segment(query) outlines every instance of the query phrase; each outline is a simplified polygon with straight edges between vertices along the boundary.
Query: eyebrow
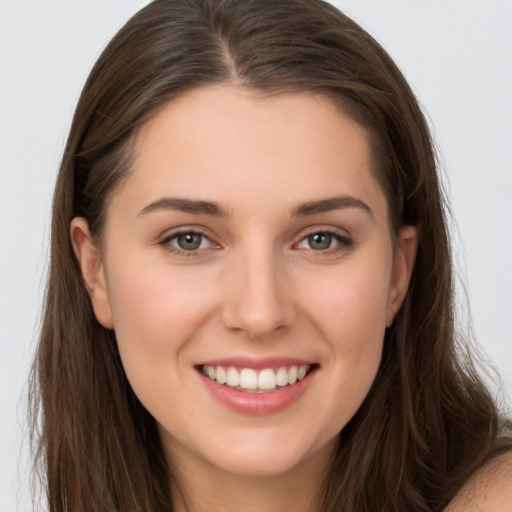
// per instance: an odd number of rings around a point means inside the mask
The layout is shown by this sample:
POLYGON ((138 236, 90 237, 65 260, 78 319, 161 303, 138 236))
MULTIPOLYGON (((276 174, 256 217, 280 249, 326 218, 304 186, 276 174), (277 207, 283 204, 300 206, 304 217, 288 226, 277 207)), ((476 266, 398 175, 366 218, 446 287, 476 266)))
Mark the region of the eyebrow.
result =
MULTIPOLYGON (((147 205, 138 215, 142 215, 159 210, 171 210, 200 215, 207 215, 212 217, 225 218, 230 217, 230 214, 226 208, 219 203, 214 201, 194 200, 185 198, 167 197, 163 197, 147 205)), ((337 196, 335 197, 301 203, 291 210, 291 216, 296 217, 302 217, 337 210, 349 208, 359 208, 366 212, 373 218, 373 213, 370 207, 366 203, 359 199, 351 196, 337 196)))
POLYGON ((201 215, 206 215, 214 217, 226 218, 230 216, 229 212, 224 207, 218 203, 213 201, 195 200, 185 198, 167 197, 163 197, 147 205, 138 215, 141 215, 158 210, 172 210, 201 215))
POLYGON ((327 198, 319 200, 301 203, 292 210, 292 216, 296 217, 300 217, 322 213, 330 211, 351 208, 359 208, 366 212, 373 218, 373 213, 370 207, 366 203, 359 199, 351 196, 335 196, 337 197, 327 198))

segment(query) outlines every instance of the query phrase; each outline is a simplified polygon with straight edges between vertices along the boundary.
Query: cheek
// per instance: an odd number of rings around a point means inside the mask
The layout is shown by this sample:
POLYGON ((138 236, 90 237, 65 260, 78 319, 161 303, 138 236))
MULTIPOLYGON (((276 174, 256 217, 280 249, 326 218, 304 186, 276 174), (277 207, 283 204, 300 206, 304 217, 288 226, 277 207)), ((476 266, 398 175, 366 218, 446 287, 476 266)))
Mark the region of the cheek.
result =
POLYGON ((164 349, 172 339, 177 338, 171 334, 177 331, 186 334, 187 330, 193 330, 195 326, 194 318, 204 317, 204 311, 211 299, 207 288, 198 286, 199 279, 197 275, 166 267, 160 263, 156 264, 146 260, 134 256, 121 262, 117 261, 112 267, 114 271, 108 275, 108 286, 115 331, 121 342, 126 338, 136 344, 155 345, 155 349, 161 341, 165 341, 161 348, 164 349))
POLYGON ((120 354, 126 374, 133 388, 143 403, 148 401, 143 399, 144 395, 151 401, 156 389, 164 389, 182 379, 179 363, 182 357, 182 349, 193 336, 208 320, 215 298, 203 287, 198 286, 197 276, 190 276, 187 272, 165 271, 161 265, 153 265, 147 261, 138 261, 135 253, 121 261, 118 257, 107 278, 115 332, 120 354), (177 365, 171 373, 169 369, 169 360, 177 365))
POLYGON ((326 372, 331 378, 322 382, 325 408, 325 414, 332 418, 330 434, 334 435, 341 430, 358 410, 371 388, 379 367, 381 359, 385 327, 387 298, 390 272, 390 266, 368 265, 358 267, 350 266, 350 272, 339 272, 324 282, 328 283, 321 292, 317 286, 311 286, 306 292, 310 299, 305 315, 309 317, 327 352, 324 359, 326 372))
POLYGON ((336 360, 341 372, 351 377, 350 386, 356 386, 360 382, 362 387, 368 389, 375 376, 380 362, 385 328, 388 282, 386 274, 379 271, 371 272, 367 270, 366 272, 354 272, 347 281, 347 287, 339 290, 335 296, 331 298, 332 307, 338 311, 331 311, 331 316, 335 321, 326 324, 332 344, 332 349, 336 354, 336 360))
POLYGON ((309 298, 302 301, 308 309, 308 314, 325 334, 332 344, 349 349, 364 348, 365 340, 369 342, 374 338, 380 339, 385 323, 391 267, 390 263, 377 261, 373 264, 348 265, 345 269, 333 269, 323 277, 320 283, 311 281, 303 290, 304 296, 309 298))

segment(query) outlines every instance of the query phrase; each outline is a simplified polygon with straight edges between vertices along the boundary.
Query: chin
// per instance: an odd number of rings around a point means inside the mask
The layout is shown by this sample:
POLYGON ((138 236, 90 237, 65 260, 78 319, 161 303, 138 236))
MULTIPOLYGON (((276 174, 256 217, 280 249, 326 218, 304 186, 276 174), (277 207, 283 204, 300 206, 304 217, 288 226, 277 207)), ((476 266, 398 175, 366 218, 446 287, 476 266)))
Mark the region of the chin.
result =
POLYGON ((282 453, 276 457, 260 452, 261 453, 242 454, 218 461, 217 467, 227 473, 244 477, 253 477, 257 478, 274 477, 287 473, 291 471, 300 464, 300 458, 294 457, 289 457, 282 453))
POLYGON ((212 451, 206 455, 212 465, 223 472, 242 477, 274 477, 292 472, 299 471, 310 464, 317 464, 321 460, 325 461, 322 466, 327 465, 335 448, 336 440, 329 441, 322 446, 312 445, 298 439, 294 440, 289 437, 285 439, 279 439, 275 437, 271 439, 260 438, 256 435, 252 438, 247 439, 243 442, 234 442, 218 450, 212 451))

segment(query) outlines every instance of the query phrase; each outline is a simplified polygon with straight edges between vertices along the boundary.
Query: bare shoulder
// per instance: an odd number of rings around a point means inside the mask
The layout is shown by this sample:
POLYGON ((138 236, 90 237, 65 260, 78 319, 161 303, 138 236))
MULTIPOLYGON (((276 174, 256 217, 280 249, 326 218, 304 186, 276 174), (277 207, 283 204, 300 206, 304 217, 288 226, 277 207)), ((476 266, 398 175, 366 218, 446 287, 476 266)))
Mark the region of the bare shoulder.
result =
POLYGON ((449 505, 444 512, 512 512, 512 452, 508 452, 490 461, 475 473, 465 484, 449 505))

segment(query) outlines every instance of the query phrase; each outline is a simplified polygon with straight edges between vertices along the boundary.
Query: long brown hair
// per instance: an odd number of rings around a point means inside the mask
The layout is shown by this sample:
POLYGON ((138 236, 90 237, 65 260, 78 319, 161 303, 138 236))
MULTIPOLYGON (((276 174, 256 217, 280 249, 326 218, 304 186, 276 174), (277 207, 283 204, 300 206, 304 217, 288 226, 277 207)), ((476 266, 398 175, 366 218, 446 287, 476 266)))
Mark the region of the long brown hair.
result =
POLYGON ((375 175, 387 197, 394 228, 411 224, 419 229, 419 247, 410 289, 393 326, 386 331, 382 361, 376 380, 364 403, 340 435, 339 448, 319 496, 319 509, 325 512, 441 511, 472 472, 492 457, 511 446, 509 422, 501 418, 490 395, 458 347, 454 328, 453 279, 444 203, 436 168, 436 159, 425 119, 409 86, 395 64, 375 40, 349 18, 321 0, 156 0, 136 14, 116 35, 95 64, 80 97, 58 175, 53 204, 50 268, 41 336, 32 378, 32 420, 39 425, 37 456, 45 476, 50 511, 137 511, 152 512, 173 510, 170 495, 171 469, 166 464, 155 421, 136 398, 125 376, 116 345, 115 333, 97 323, 69 240, 69 222, 78 215, 87 218, 93 236, 100 240, 109 198, 129 172, 138 129, 167 102, 189 89, 217 83, 232 83, 265 94, 304 92, 324 95, 366 129, 371 143, 375 175))

